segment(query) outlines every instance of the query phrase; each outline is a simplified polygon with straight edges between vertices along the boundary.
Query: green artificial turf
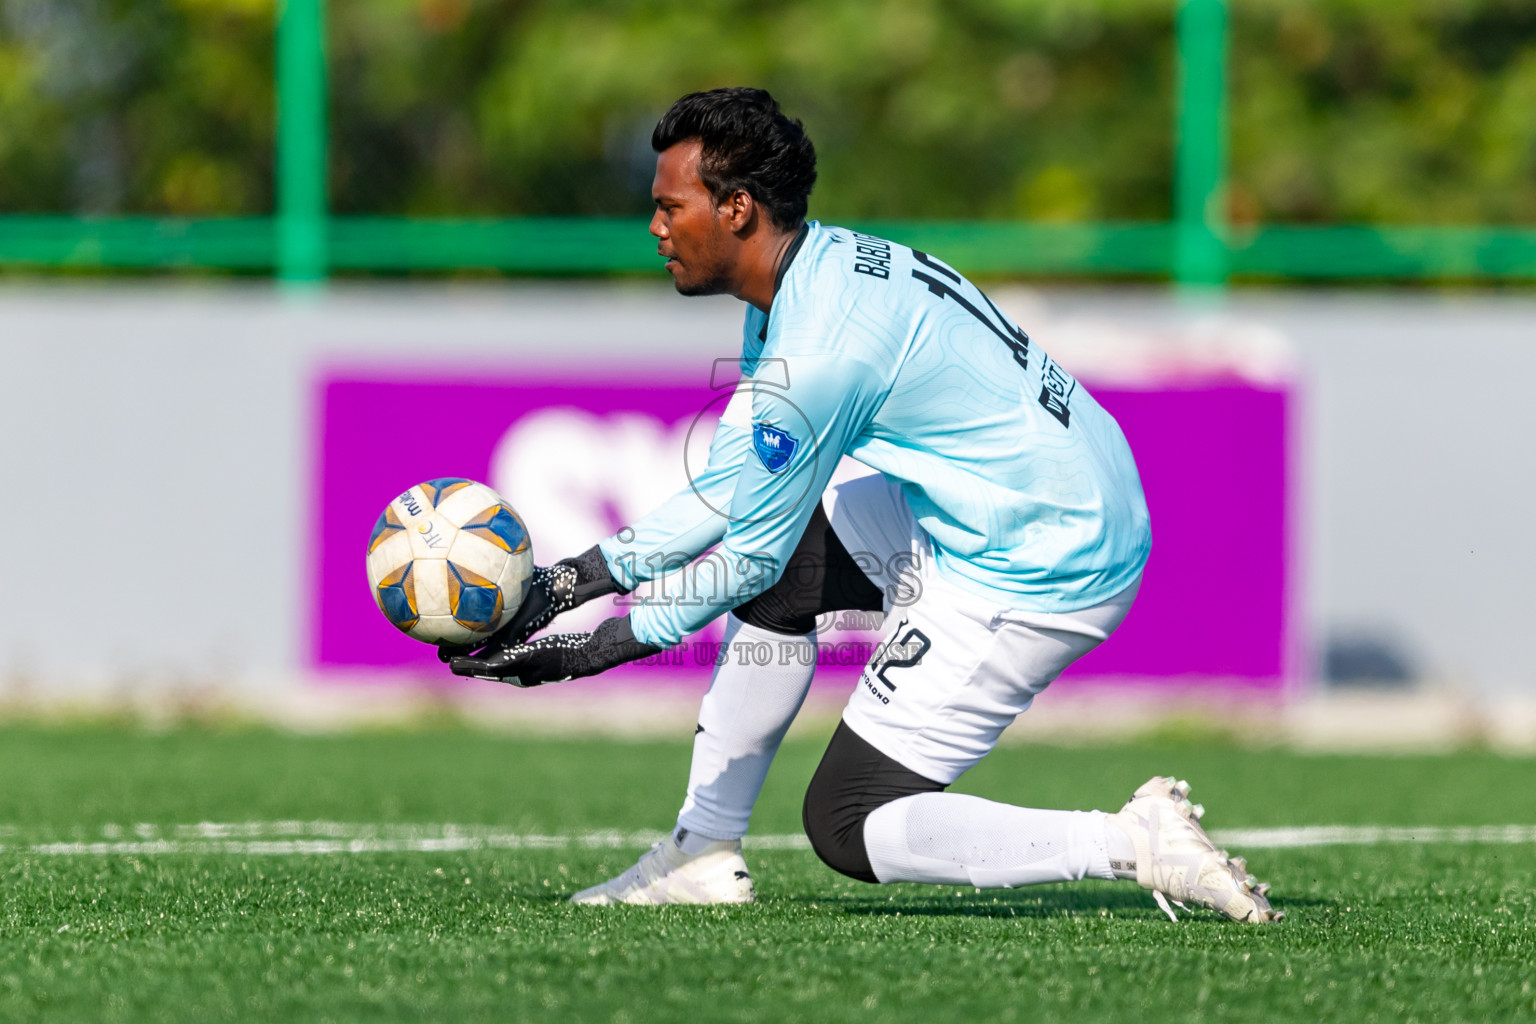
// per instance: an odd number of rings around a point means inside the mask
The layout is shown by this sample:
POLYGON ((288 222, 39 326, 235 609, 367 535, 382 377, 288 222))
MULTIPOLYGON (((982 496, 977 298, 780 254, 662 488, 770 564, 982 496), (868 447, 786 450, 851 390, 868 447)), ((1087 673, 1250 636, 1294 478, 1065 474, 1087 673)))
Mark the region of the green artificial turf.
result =
MULTIPOLYGON (((400 1020, 713 1021, 1503 1020, 1536 1018, 1536 849, 1528 845, 1385 845, 1256 850, 1248 858, 1289 918, 1274 927, 1239 926, 1197 912, 1172 925, 1136 886, 1098 882, 997 892, 943 887, 862 885, 829 872, 806 850, 752 851, 759 904, 732 908, 575 908, 562 897, 628 866, 639 850, 582 848, 320 855, 191 854, 42 856, 30 844, 135 834, 132 826, 289 819, 365 823, 457 823, 553 834, 667 827, 676 811, 689 757, 687 744, 551 741, 450 731, 301 738, 268 733, 79 729, 0 729, 0 1021, 400 1020)), ((1417 758, 1324 757, 1186 744, 1099 748, 1003 747, 957 789, 1039 806, 1118 806, 1134 785, 1156 772, 1189 776, 1213 826, 1536 824, 1536 762, 1479 753, 1417 758)), ((787 745, 768 783, 753 832, 798 832, 800 794, 821 750, 819 741, 787 745)))

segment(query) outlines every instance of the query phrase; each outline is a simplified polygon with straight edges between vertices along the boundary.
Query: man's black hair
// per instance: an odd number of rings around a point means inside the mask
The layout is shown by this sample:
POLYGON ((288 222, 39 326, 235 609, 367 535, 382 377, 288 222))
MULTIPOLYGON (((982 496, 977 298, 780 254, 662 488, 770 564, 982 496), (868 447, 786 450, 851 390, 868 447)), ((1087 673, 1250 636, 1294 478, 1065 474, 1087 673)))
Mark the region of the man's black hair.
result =
POLYGON ((689 94, 676 101, 653 130, 652 147, 658 153, 692 138, 701 139, 700 179, 718 203, 738 190, 744 190, 767 211, 771 220, 781 230, 792 230, 805 220, 808 198, 816 181, 815 150, 800 121, 785 116, 772 96, 763 89, 733 87, 689 94))

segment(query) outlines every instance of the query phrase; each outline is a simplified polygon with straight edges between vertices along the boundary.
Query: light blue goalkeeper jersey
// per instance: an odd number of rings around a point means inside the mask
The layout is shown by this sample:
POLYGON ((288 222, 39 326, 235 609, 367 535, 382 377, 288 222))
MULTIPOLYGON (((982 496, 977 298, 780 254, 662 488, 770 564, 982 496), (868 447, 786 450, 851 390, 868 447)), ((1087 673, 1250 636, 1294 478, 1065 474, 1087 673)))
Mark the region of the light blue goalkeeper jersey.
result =
POLYGON ((640 603, 631 613, 634 635, 647 643, 667 647, 777 582, 833 472, 845 454, 899 482, 918 522, 931 537, 937 572, 955 585, 1013 609, 1065 613, 1098 604, 1132 583, 1151 550, 1149 518, 1132 454, 1117 424, 1078 383, 964 277, 928 254, 856 232, 811 222, 784 261, 769 315, 749 306, 744 325, 742 381, 713 438, 708 464, 688 488, 601 546, 616 579, 628 587, 664 575, 661 597, 640 603))

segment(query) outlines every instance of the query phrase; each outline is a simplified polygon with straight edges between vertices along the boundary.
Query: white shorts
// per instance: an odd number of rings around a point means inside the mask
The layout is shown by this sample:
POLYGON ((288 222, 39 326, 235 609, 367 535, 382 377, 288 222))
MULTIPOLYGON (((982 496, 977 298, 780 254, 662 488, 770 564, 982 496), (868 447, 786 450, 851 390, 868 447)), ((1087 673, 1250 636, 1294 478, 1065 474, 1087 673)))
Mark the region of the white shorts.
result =
POLYGON ((887 595, 884 637, 843 713, 843 720, 860 737, 907 768, 937 782, 952 783, 993 749, 1001 733, 1064 669, 1103 641, 1124 620, 1139 587, 1140 576, 1115 597, 1091 608, 1069 613, 1037 613, 1017 610, 965 591, 941 577, 934 565, 929 537, 916 521, 898 484, 877 473, 838 484, 825 492, 823 502, 837 538, 887 595))

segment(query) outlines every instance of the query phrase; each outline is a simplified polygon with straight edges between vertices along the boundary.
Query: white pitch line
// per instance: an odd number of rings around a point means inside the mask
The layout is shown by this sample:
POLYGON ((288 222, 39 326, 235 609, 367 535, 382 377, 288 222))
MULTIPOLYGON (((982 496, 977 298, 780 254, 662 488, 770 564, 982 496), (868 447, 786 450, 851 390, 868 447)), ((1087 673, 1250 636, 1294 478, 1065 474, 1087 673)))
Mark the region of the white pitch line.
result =
MULTIPOLYGON (((434 853, 484 850, 557 849, 643 849, 666 837, 663 832, 606 830, 569 834, 516 833, 487 826, 440 824, 415 825, 288 821, 164 825, 102 826, 102 840, 0 845, 0 851, 45 856, 73 856, 205 854, 264 855, 327 855, 373 853, 434 853)), ((1443 843, 1536 844, 1536 825, 1458 827, 1315 826, 1280 828, 1215 830, 1211 834, 1214 841, 1231 849, 1292 848, 1340 845, 1417 844, 1443 843)), ((808 850, 807 837, 794 833, 747 836, 743 845, 750 849, 808 850)), ((19 835, 20 829, 0 827, 9 839, 19 835)))
POLYGON ((1525 844, 1536 843, 1536 826, 1523 825, 1446 827, 1442 826, 1315 826, 1276 828, 1214 830, 1211 834, 1213 840, 1225 846, 1255 848, 1312 847, 1338 845, 1416 844, 1447 843, 1525 844))
MULTIPOLYGON (((104 839, 10 845, 10 851, 44 856, 161 855, 173 854, 318 855, 409 852, 456 852, 481 850, 554 849, 643 849, 666 837, 663 832, 606 830, 571 834, 518 833, 486 826, 446 825, 355 824, 330 822, 279 821, 159 826, 145 823, 131 826, 106 825, 100 829, 104 839)), ((757 849, 809 849, 809 843, 802 834, 748 836, 745 846, 757 849)))

